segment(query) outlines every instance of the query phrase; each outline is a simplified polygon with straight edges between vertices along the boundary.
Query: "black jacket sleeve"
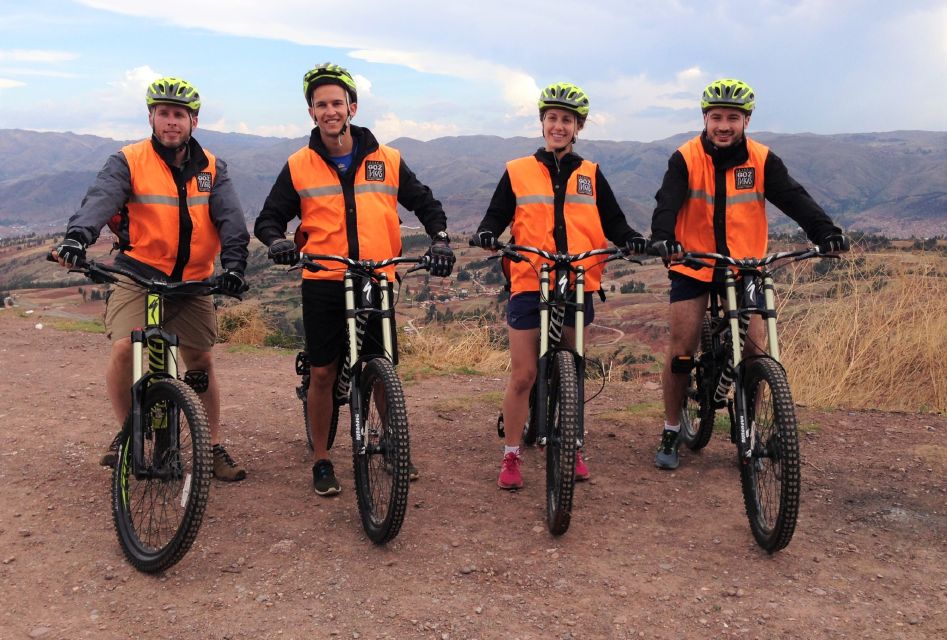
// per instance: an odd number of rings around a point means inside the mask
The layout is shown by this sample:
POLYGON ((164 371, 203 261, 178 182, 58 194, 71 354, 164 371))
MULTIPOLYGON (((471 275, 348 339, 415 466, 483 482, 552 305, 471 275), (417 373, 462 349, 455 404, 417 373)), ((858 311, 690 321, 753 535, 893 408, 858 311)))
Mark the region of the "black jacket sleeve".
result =
POLYGON ((242 208, 233 184, 228 175, 226 163, 218 157, 216 161, 216 180, 211 191, 209 201, 210 216, 217 229, 221 244, 220 262, 223 269, 234 269, 244 273, 247 264, 249 236, 242 208))
POLYGON ((631 238, 641 236, 641 234, 630 227, 624 213, 621 209, 609 184, 601 171, 600 167, 596 168, 596 181, 597 189, 596 202, 603 230, 607 239, 617 246, 624 246, 631 238))
POLYGON ((804 187, 791 177, 783 161, 771 151, 767 155, 764 167, 764 190, 766 199, 799 224, 812 242, 818 244, 827 236, 841 233, 841 229, 835 225, 826 213, 814 200, 804 187))
POLYGON ((651 241, 675 241, 675 228, 677 216, 684 204, 687 196, 688 186, 688 173, 686 163, 680 151, 675 151, 671 156, 660 188, 656 195, 656 205, 652 216, 651 233, 651 241))
POLYGON ((115 214, 119 212, 130 199, 132 191, 130 170, 125 155, 119 152, 110 156, 98 174, 94 183, 88 190, 77 212, 69 218, 66 236, 82 241, 85 245, 91 245, 98 239, 101 230, 115 214))
POLYGON ((283 239, 289 222, 300 215, 301 207, 299 196, 293 185, 288 163, 282 169, 265 201, 262 209, 254 225, 254 235, 267 246, 276 240, 283 239))
POLYGON ((512 221, 515 211, 516 201, 508 171, 504 172, 496 188, 484 217, 478 226, 477 231, 491 231, 495 237, 499 237, 512 221))
POLYGON ((433 238, 439 231, 446 231, 447 227, 446 215, 440 202, 433 195, 429 187, 420 182, 416 176, 402 159, 399 168, 399 180, 398 203, 407 209, 414 212, 419 221, 423 224, 428 235, 433 238))

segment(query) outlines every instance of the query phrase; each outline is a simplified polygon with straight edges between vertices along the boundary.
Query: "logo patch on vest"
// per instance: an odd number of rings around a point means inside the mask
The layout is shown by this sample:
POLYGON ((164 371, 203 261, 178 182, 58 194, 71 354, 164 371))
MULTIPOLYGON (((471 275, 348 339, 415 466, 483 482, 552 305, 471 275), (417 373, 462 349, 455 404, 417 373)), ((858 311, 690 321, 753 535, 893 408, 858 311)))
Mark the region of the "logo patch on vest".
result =
POLYGON ((366 161, 365 166, 365 179, 368 181, 385 181, 385 165, 383 161, 366 161))
POLYGON ((211 173, 207 172, 199 172, 196 177, 197 179, 198 192, 210 192, 212 187, 212 177, 211 173))
POLYGON ((735 169, 735 189, 753 189, 755 186, 755 167, 741 167, 735 169))
POLYGON ((590 177, 582 175, 577 175, 577 194, 592 196, 593 194, 592 185, 592 181, 590 177))

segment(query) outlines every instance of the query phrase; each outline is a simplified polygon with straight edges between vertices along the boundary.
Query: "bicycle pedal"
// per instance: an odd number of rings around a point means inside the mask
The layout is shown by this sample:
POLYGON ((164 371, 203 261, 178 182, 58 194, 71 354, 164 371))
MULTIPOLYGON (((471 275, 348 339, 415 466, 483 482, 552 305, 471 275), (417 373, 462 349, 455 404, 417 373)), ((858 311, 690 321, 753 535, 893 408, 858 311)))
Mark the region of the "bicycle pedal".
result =
POLYGON ((501 439, 505 438, 504 419, 502 413, 500 413, 497 420, 497 431, 498 435, 501 439))

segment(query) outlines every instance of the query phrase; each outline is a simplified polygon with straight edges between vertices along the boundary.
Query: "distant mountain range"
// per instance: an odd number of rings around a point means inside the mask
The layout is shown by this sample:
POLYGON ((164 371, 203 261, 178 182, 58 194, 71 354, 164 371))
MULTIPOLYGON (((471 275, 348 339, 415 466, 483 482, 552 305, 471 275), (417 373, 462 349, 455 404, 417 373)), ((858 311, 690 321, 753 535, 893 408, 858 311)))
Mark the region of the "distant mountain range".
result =
MULTIPOLYGON (((947 235, 947 132, 899 131, 895 132, 827 135, 758 133, 750 136, 769 146, 784 160, 792 174, 843 227, 897 237, 947 235)), ((88 135, 0 129, 0 235, 61 230, 78 205, 107 157, 125 143, 88 135)), ((447 211, 450 231, 466 232, 475 228, 486 208, 507 160, 532 153, 541 145, 541 138, 480 136, 444 137, 426 142, 403 138, 392 142, 418 177, 430 186, 447 211)), ((633 227, 647 233, 655 196, 671 153, 695 131, 651 143, 580 140, 576 150, 586 158, 599 162, 633 227)), ((207 148, 226 161, 250 223, 255 218, 275 178, 290 154, 307 143, 307 138, 287 139, 198 130, 197 139, 207 148)), ((792 225, 791 221, 773 208, 770 219, 774 225, 792 225)), ((412 213, 401 216, 408 227, 418 224, 412 213)))

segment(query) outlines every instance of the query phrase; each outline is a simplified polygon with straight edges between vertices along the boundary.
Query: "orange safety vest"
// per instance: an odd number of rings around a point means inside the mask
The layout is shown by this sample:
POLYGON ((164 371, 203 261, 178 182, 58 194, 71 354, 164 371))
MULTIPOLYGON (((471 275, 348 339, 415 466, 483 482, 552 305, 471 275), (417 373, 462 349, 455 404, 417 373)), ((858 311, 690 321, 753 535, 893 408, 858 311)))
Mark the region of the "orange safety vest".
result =
POLYGON ((180 196, 169 166, 153 149, 151 138, 123 147, 122 152, 126 159, 130 170, 132 194, 128 204, 128 232, 130 247, 124 254, 171 276, 182 249, 188 257, 181 277, 184 281, 206 279, 213 274, 215 258, 220 250, 219 234, 210 216, 209 200, 211 189, 216 179, 216 157, 204 149, 209 162, 208 167, 187 182, 186 201, 192 227, 189 246, 180 248, 180 196))
MULTIPOLYGON (((402 248, 397 202, 399 186, 400 154, 397 150, 380 144, 378 149, 367 155, 356 169, 354 185, 355 210, 348 213, 357 217, 357 243, 359 259, 382 260, 400 255, 402 248)), ((328 254, 349 257, 349 242, 346 221, 347 212, 340 177, 334 167, 330 167, 317 153, 306 147, 291 155, 288 161, 292 182, 300 198, 300 232, 306 240, 301 252, 328 254)), ((302 271, 303 277, 308 279, 343 280, 344 268, 339 263, 323 262, 330 271, 302 271)), ((395 266, 384 269, 390 278, 394 278, 395 266)))
MULTIPOLYGON (((554 195, 551 176, 547 167, 533 156, 511 160, 506 166, 516 203, 511 230, 517 244, 535 247, 556 253, 554 236, 554 195)), ((606 247, 606 240, 596 202, 596 184, 597 164, 584 160, 569 178, 566 187, 564 210, 568 253, 577 253, 606 247)), ((540 290, 536 273, 542 264, 550 262, 532 254, 524 254, 533 266, 525 262, 509 264, 511 293, 540 290)), ((599 264, 603 258, 596 256, 579 262, 586 268, 585 288, 587 292, 598 291, 604 266, 599 264)))
MULTIPOLYGON (((766 254, 768 243, 768 228, 764 197, 764 167, 769 148, 747 138, 748 160, 743 164, 726 170, 725 239, 729 254, 733 258, 761 257, 766 254)), ((699 135, 678 148, 683 156, 688 170, 688 191, 687 198, 676 218, 675 237, 687 251, 722 253, 718 248, 714 230, 715 174, 712 158, 705 152, 699 135)), ((671 270, 702 281, 711 282, 714 274, 711 269, 694 269, 681 265, 673 265, 671 270)))

